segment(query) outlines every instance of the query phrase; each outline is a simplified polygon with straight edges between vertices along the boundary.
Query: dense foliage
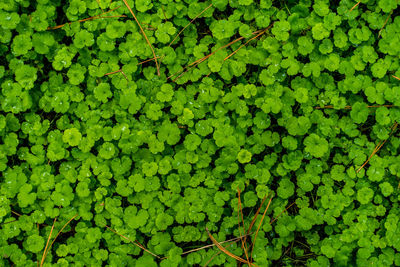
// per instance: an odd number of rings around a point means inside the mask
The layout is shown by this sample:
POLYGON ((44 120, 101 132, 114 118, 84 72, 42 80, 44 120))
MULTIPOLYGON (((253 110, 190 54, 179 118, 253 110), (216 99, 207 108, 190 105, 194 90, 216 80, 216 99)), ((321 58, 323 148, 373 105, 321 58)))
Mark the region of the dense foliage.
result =
MULTIPOLYGON (((256 266, 298 265, 317 266, 400 266, 400 235, 399 180, 400 173, 399 136, 391 133, 391 128, 400 118, 400 82, 391 75, 400 77, 400 20, 397 0, 362 0, 355 8, 356 0, 299 0, 216 0, 201 2, 190 0, 127 0, 148 39, 143 34, 124 1, 98 0, 0 0, 0 266, 38 266, 51 231, 53 237, 70 218, 78 215, 63 231, 48 253, 44 265, 77 266, 202 266, 214 256, 208 266, 236 266, 236 260, 213 247, 182 255, 184 251, 211 243, 206 227, 219 242, 239 236, 237 190, 241 190, 245 226, 248 227, 262 199, 268 195, 273 197, 255 242, 253 257, 256 266), (158 259, 109 230, 107 226, 165 259, 158 259), (388 141, 361 171, 356 172, 373 151, 376 143, 388 141), (296 203, 273 223, 269 223, 291 203, 296 203), (194 18, 192 23, 175 39, 178 33, 194 18), (157 65, 154 59, 150 43, 157 58, 157 65)), ((227 249, 238 256, 244 256, 240 242, 228 244, 227 249)))

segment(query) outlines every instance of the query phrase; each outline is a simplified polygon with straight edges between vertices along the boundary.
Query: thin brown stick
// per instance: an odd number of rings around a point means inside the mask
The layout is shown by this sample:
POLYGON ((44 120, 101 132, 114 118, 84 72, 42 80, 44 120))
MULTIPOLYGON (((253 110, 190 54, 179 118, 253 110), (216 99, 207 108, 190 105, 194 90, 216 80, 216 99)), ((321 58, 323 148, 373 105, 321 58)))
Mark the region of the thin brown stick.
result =
POLYGON ((293 241, 297 243, 298 243, 309 249, 311 248, 307 245, 299 241, 295 240, 293 241))
MULTIPOLYGON (((123 69, 119 69, 119 70, 114 71, 104 74, 104 76, 106 76, 114 74, 121 72, 124 76, 127 81, 129 81, 126 74, 121 70, 123 69)), ((154 60, 154 58, 153 58, 137 63, 137 65, 140 65, 147 62, 154 60)), ((161 58, 159 57, 158 57, 156 58, 161 58)))
POLYGON ((395 107, 395 105, 369 105, 371 106, 367 106, 367 108, 373 108, 386 107, 390 108, 391 107, 395 107))
POLYGON ((145 249, 144 248, 144 247, 141 243, 136 240, 135 241, 140 247, 141 248, 145 249))
MULTIPOLYGON (((140 64, 146 63, 155 59, 153 58, 149 59, 148 59, 144 61, 138 63, 137 65, 142 65, 140 64)), ((162 58, 158 56, 157 56, 156 58, 162 58)))
POLYGON ((349 11, 350 12, 358 6, 361 2, 362 1, 358 1, 349 11))
POLYGON ((15 219, 15 220, 7 222, 4 222, 0 224, 0 225, 4 225, 18 221, 18 219, 15 219))
POLYGON ((296 203, 294 202, 291 204, 280 213, 277 217, 270 221, 270 225, 271 224, 274 222, 285 212, 292 206, 296 203))
POLYGON ((119 70, 111 72, 105 74, 104 76, 106 76, 121 72, 122 70, 123 69, 119 69, 119 70))
POLYGON ((182 32, 192 23, 201 15, 213 5, 211 4, 208 6, 191 20, 175 37, 168 46, 169 47, 170 47, 182 32))
POLYGON ((219 250, 220 251, 216 251, 218 252, 216 253, 207 261, 203 267, 207 267, 210 262, 217 256, 223 252, 219 250))
MULTIPOLYGON (((69 223, 79 215, 77 214, 73 216, 70 220, 66 222, 59 232, 57 233, 56 237, 55 237, 50 245, 46 251, 46 252, 44 256, 44 258, 42 258, 42 261, 41 266, 43 266, 44 261, 47 256, 48 252, 52 246, 55 242, 58 237, 69 223)), ((51 234, 50 235, 51 237, 51 234)))
POLYGON ((290 254, 291 255, 293 255, 293 252, 294 240, 293 240, 291 245, 290 254))
POLYGON ((250 39, 240 46, 229 55, 228 56, 224 58, 224 62, 225 61, 231 57, 235 54, 238 52, 236 51, 238 51, 245 46, 251 41, 257 38, 263 34, 264 33, 266 32, 264 31, 260 33, 250 39))
POLYGON ((388 138, 383 141, 379 142, 377 146, 375 148, 371 154, 361 167, 356 171, 357 173, 362 170, 365 166, 370 160, 382 147, 390 137, 395 131, 397 129, 398 125, 398 124, 396 121, 392 127, 391 126, 391 131, 388 138))
POLYGON ((129 82, 129 80, 126 74, 121 70, 122 75, 123 75, 128 82, 129 82))
MULTIPOLYGON (((240 220, 241 219, 243 227, 243 234, 245 234, 245 228, 244 223, 243 212, 241 202, 240 190, 241 189, 237 188, 238 194, 238 219, 239 235, 241 235, 241 231, 240 220)), ((250 267, 250 261, 248 255, 248 250, 247 245, 243 238, 241 238, 242 247, 244 251, 246 258, 247 262, 249 262, 248 266, 249 265, 250 267)))
POLYGON ((392 77, 398 80, 400 80, 400 78, 394 75, 392 75, 392 77))
POLYGON ((139 243, 136 241, 134 242, 127 237, 123 235, 118 233, 114 230, 108 226, 106 224, 105 227, 114 233, 118 235, 126 240, 132 244, 140 248, 153 256, 158 258, 161 259, 161 257, 155 254, 147 249, 139 243))
POLYGON ((260 222, 256 231, 256 233, 253 241, 252 244, 251 254, 250 259, 252 259, 253 251, 254 251, 254 247, 256 240, 259 230, 261 227, 263 221, 271 203, 273 196, 271 196, 271 197, 264 212, 260 222))
MULTIPOLYGON (((122 70, 123 69, 119 69, 119 70, 114 71, 104 74, 104 76, 106 76, 121 72, 122 72, 122 73, 125 77, 128 80, 125 74, 122 70)), ((154 60, 154 58, 153 58, 137 63, 137 65, 140 65, 147 62, 154 60)), ((159 58, 161 57, 156 57, 159 58)))
POLYGON ((12 213, 18 216, 22 216, 22 215, 16 212, 11 210, 11 214, 12 213))
POLYGON ((52 228, 51 226, 51 230, 48 237, 45 248, 43 252, 41 261, 40 266, 42 266, 44 262, 47 249, 48 249, 48 247, 51 237, 52 233, 54 229, 57 218, 58 217, 55 217, 53 223, 52 228))
POLYGON ((134 18, 147 42, 152 52, 154 60, 156 65, 157 71, 158 76, 160 76, 160 71, 158 63, 155 52, 153 48, 153 47, 150 42, 141 25, 136 16, 129 5, 126 0, 123 0, 124 3, 134 18))
MULTIPOLYGON (((335 107, 332 105, 326 105, 322 107, 317 106, 319 107, 315 107, 315 109, 332 109, 335 107)), ((346 106, 342 109, 350 109, 353 107, 349 106, 346 106)))
MULTIPOLYGON (((198 65, 207 59, 208 57, 206 58, 204 60, 204 58, 199 62, 195 65, 189 66, 184 68, 184 69, 187 68, 188 68, 187 70, 183 72, 173 80, 173 82, 177 82, 175 81, 184 75, 184 74, 198 66, 198 65)), ((168 79, 174 76, 176 74, 171 75, 171 76, 166 79, 168 79)), ((178 71, 177 73, 179 73, 178 71)))
POLYGON ((190 68, 189 68, 185 71, 183 72, 177 77, 173 80, 173 82, 177 82, 175 81, 177 80, 181 77, 186 73, 191 70, 195 68, 201 63, 207 59, 205 59, 203 60, 196 65, 190 66, 190 68))
POLYGON ((122 70, 122 69, 119 70, 108 73, 107 72, 104 76, 112 75, 113 74, 117 73, 121 73, 129 83, 129 80, 127 76, 122 70))
POLYGON ((206 226, 206 230, 210 238, 215 245, 223 252, 227 255, 243 263, 249 264, 253 266, 257 266, 256 265, 243 259, 240 257, 232 253, 225 248, 212 236, 207 227, 206 226))
POLYGON ((383 142, 379 142, 377 146, 376 146, 371 154, 368 158, 359 168, 356 172, 358 173, 365 166, 375 154, 377 151, 379 146, 380 148, 382 144, 383 146, 383 142))
MULTIPOLYGON (((393 107, 397 107, 394 105, 369 105, 371 106, 367 106, 367 108, 373 108, 386 107, 390 108, 393 107)), ((315 107, 315 109, 332 109, 335 107, 332 105, 326 105, 322 107, 315 107)), ((348 105, 343 108, 344 109, 353 109, 351 108, 353 107, 348 105)))
MULTIPOLYGON (((187 72, 198 65, 206 60, 218 51, 227 47, 245 38, 242 36, 221 47, 217 48, 214 52, 212 52, 208 55, 191 63, 185 67, 168 77, 167 80, 173 77, 179 73, 181 73, 178 77, 173 80, 174 82, 179 78, 185 74, 187 72), (186 71, 184 70, 187 69, 186 71)), ((252 33, 253 34, 257 34, 263 30, 258 30, 252 33)))
POLYGON ((182 72, 178 77, 173 80, 175 81, 180 77, 186 73, 186 72, 195 67, 206 60, 211 56, 217 52, 217 51, 226 47, 233 44, 234 43, 243 39, 243 37, 241 37, 217 49, 213 52, 212 52, 208 55, 191 63, 187 66, 183 68, 179 71, 173 74, 166 79, 168 79, 172 78, 172 77, 181 72, 182 72), (188 69, 185 71, 183 70, 188 69))
POLYGON ((67 25, 67 24, 72 25, 70 24, 74 23, 78 22, 79 23, 91 20, 101 19, 108 18, 115 18, 126 17, 126 15, 114 15, 112 16, 97 16, 84 19, 78 20, 79 21, 70 22, 60 25, 52 27, 47 28, 47 30, 53 30, 61 28, 67 25))
POLYGON ((80 23, 83 22, 90 20, 92 20, 104 18, 109 18, 122 17, 126 17, 126 15, 122 15, 106 16, 102 16, 104 15, 111 12, 116 10, 122 6, 119 6, 115 8, 108 11, 102 13, 98 15, 87 18, 72 22, 69 22, 64 24, 51 27, 48 27, 47 30, 52 30, 61 28, 69 24, 69 25, 76 22, 80 23))
MULTIPOLYGON (((282 258, 286 256, 290 250, 290 248, 287 248, 284 253, 283 252, 282 258)), ((289 253, 288 258, 290 255, 289 253)))
MULTIPOLYGON (((183 255, 198 251, 206 248, 213 247, 215 246, 215 244, 212 244, 208 245, 198 248, 187 251, 182 253, 181 255, 183 255)), ((236 242, 240 240, 242 238, 251 234, 246 234, 238 237, 223 241, 219 242, 220 244, 232 242, 236 242)))
MULTIPOLYGON (((267 198, 269 196, 267 195, 265 196, 264 197, 259 207, 256 212, 250 225, 247 231, 247 234, 249 234, 256 220, 263 205, 263 204, 267 198)), ((246 241, 246 238, 245 239, 246 241)))
MULTIPOLYGON (((242 36, 238 38, 221 47, 220 47, 210 54, 206 56, 207 58, 214 54, 218 51, 225 48, 230 46, 243 39, 245 38, 242 36)), ((256 31, 255 31, 251 34, 257 34, 263 31, 264 30, 258 30, 256 31)), ((192 64, 190 65, 195 64, 196 60, 195 62, 191 63, 192 64)))
POLYGON ((378 34, 378 39, 380 36, 382 31, 387 23, 389 19, 392 14, 393 10, 392 10, 387 17, 383 25, 378 34))
POLYGON ((141 23, 148 26, 151 28, 156 29, 156 27, 153 27, 151 24, 143 22, 141 23))
POLYGON ((207 59, 217 51, 220 49, 218 48, 217 50, 204 57, 193 62, 189 64, 185 67, 184 67, 180 70, 171 75, 167 78, 167 80, 173 77, 179 73, 183 71, 184 71, 184 72, 180 74, 177 78, 174 79, 174 81, 178 79, 180 77, 185 73, 191 69, 195 67, 207 59), (187 69, 186 71, 183 70, 187 69))
MULTIPOLYGON (((209 55, 204 56, 204 57, 197 60, 189 64, 185 67, 168 77, 167 79, 169 79, 176 75, 177 74, 183 71, 187 68, 189 68, 193 66, 195 66, 201 63, 207 59, 212 55, 216 53, 217 51, 226 47, 233 44, 234 43, 243 39, 245 37, 241 37, 229 43, 228 44, 216 49, 213 53, 212 51, 209 55)), ((184 74, 181 74, 178 78, 182 75, 184 74)))
POLYGON ((161 5, 161 7, 165 21, 167 21, 167 19, 165 11, 163 5, 161 5))
MULTIPOLYGON (((216 244, 211 244, 202 247, 190 250, 182 253, 181 255, 184 255, 199 251, 207 248, 214 247, 215 245, 216 244)), ((220 242, 219 242, 220 244, 232 242, 236 242, 240 240, 242 237, 246 237, 253 233, 249 233, 251 234, 248 234, 234 238, 220 242)), ((168 257, 164 257, 160 259, 162 260, 167 258, 168 257)))
POLYGON ((306 254, 299 256, 296 257, 300 258, 304 258, 312 256, 316 256, 315 255, 314 253, 310 253, 306 254))
POLYGON ((250 39, 243 44, 229 55, 225 58, 224 57, 224 61, 225 61, 238 52, 239 50, 245 46, 251 41, 257 38, 262 35, 274 25, 274 23, 273 23, 270 25, 255 36, 250 39))

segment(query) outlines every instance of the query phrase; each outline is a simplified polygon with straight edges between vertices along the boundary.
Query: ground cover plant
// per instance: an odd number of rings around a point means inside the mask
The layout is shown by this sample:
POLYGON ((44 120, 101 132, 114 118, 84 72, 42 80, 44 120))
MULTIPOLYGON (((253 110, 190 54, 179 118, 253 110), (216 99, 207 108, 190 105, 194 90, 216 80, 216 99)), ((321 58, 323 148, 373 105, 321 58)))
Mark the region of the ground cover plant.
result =
POLYGON ((400 21, 398 0, 315 0, 217 0, 207 1, 185 0, 36 0, 0 0, 0 266, 238 266, 400 266, 400 232, 399 185, 400 167, 398 124, 400 117, 400 21))

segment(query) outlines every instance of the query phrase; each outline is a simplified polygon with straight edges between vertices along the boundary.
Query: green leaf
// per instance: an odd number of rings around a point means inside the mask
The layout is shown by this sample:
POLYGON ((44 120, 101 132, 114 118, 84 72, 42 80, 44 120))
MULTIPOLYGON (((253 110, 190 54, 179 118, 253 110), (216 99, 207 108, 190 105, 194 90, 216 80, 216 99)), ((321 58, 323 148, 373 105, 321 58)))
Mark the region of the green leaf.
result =
POLYGON ((322 157, 328 152, 329 148, 329 144, 326 139, 323 138, 313 133, 312 133, 304 139, 305 151, 315 157, 320 158, 322 157))

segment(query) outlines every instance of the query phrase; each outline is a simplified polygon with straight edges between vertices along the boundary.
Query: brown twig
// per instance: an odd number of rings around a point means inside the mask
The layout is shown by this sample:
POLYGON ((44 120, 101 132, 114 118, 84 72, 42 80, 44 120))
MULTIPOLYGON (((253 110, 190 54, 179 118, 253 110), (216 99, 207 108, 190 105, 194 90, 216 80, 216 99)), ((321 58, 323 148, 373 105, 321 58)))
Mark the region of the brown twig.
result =
POLYGON ((378 34, 378 39, 380 36, 382 31, 387 23, 389 19, 392 14, 393 10, 392 10, 387 17, 383 25, 378 34))
MULTIPOLYGON (((181 255, 183 255, 198 251, 206 248, 213 247, 215 246, 215 244, 212 244, 208 245, 198 248, 187 251, 182 253, 181 255)), ((220 242, 218 243, 220 244, 232 242, 236 242, 240 240, 242 240, 240 239, 247 236, 250 234, 247 234, 234 238, 220 242)))
POLYGON ((361 2, 362 1, 358 1, 349 11, 350 12, 358 6, 361 2))
MULTIPOLYGON (((373 108, 386 107, 390 108, 391 107, 397 107, 394 105, 369 105, 371 106, 367 106, 367 108, 373 108)), ((332 109, 335 107, 332 105, 326 105, 322 107, 315 107, 315 109, 332 109)), ((353 109, 351 108, 353 107, 348 105, 343 108, 344 109, 353 109)))
POLYGON ((182 72, 178 77, 173 80, 175 81, 184 74, 192 68, 195 67, 206 60, 218 51, 235 43, 243 39, 245 37, 241 37, 237 39, 221 47, 220 47, 213 52, 212 52, 208 55, 191 63, 187 66, 183 68, 179 71, 173 74, 166 79, 169 79, 173 77, 179 73, 182 72), (187 69, 186 71, 184 70, 187 69))
POLYGON ((270 25, 255 36, 250 39, 243 44, 229 55, 225 58, 224 57, 224 61, 225 61, 235 54, 243 47, 245 46, 251 41, 257 38, 262 35, 271 28, 274 24, 273 22, 271 25, 270 25))
MULTIPOLYGON (((202 247, 190 250, 182 253, 181 255, 185 255, 188 254, 201 250, 212 247, 216 246, 214 245, 216 244, 211 244, 202 247)), ((234 238, 220 242, 219 242, 220 244, 232 242, 236 242, 240 240, 241 240, 241 238, 249 236, 251 233, 249 234, 248 234, 234 238)), ((168 257, 164 257, 160 259, 162 260, 167 258, 168 257)))
POLYGON ((104 76, 106 76, 121 72, 122 70, 123 69, 119 69, 119 70, 111 72, 105 74, 104 76))
POLYGON ((108 11, 102 13, 102 14, 94 16, 87 18, 72 22, 69 22, 64 24, 51 27, 48 27, 47 30, 52 30, 61 28, 68 24, 70 25, 71 24, 77 22, 79 23, 91 20, 106 18, 124 17, 126 17, 126 15, 122 15, 106 16, 102 16, 104 15, 111 12, 116 10, 122 6, 119 6, 115 8, 108 11))
MULTIPOLYGON (((44 261, 47 256, 48 252, 52 246, 55 242, 58 237, 69 223, 73 220, 79 215, 77 214, 73 216, 70 220, 66 222, 59 232, 58 232, 56 236, 53 240, 49 247, 48 247, 44 256, 44 258, 42 258, 42 261, 41 266, 43 266, 44 261)), ((51 234, 51 232, 49 236, 50 238, 51 234)), ((53 226, 54 228, 54 225, 53 226)))
POLYGON ((70 22, 60 25, 52 27, 48 27, 47 30, 53 30, 61 28, 67 25, 67 24, 71 25, 73 23, 77 22, 79 23, 91 20, 101 19, 108 18, 115 18, 126 17, 126 15, 115 15, 111 16, 97 16, 84 19, 78 20, 79 21, 70 22))
POLYGON ((295 242, 300 244, 309 249, 311 248, 307 245, 299 241, 295 240, 294 239, 295 242))
POLYGON ((392 75, 392 77, 398 80, 400 80, 400 78, 394 75, 392 75))
POLYGON ((165 21, 167 21, 167 19, 165 11, 163 5, 161 5, 161 7, 165 21))
MULTIPOLYGON (((104 74, 104 76, 106 76, 121 72, 123 72, 122 69, 121 69, 114 71, 104 74)), ((137 65, 142 65, 140 64, 146 63, 155 59, 153 58, 149 59, 148 59, 144 61, 137 63, 137 65)), ((161 58, 159 57, 158 57, 156 58, 161 58)))
POLYGON ((267 198, 269 196, 267 195, 265 196, 264 197, 260 205, 255 214, 255 216, 254 216, 252 221, 248 229, 247 234, 249 234, 256 220, 263 205, 263 204, 267 198))
POLYGON ((170 47, 180 34, 192 23, 201 15, 213 5, 211 4, 208 6, 191 20, 181 31, 177 34, 168 46, 169 47, 170 47))
MULTIPOLYGON (((153 58, 149 59, 148 59, 144 61, 138 63, 137 65, 142 65, 140 64, 146 63, 155 59, 153 58)), ((159 58, 161 57, 157 57, 155 58, 159 58)))
MULTIPOLYGON (((315 107, 315 109, 332 109, 335 107, 332 105, 326 105, 322 107, 317 106, 319 107, 315 107)), ((342 109, 350 109, 353 107, 349 106, 346 106, 342 109)))
POLYGON ((302 256, 297 256, 297 258, 305 258, 313 256, 315 256, 315 254, 313 253, 307 253, 309 254, 300 255, 302 256))
MULTIPOLYGON (((173 80, 175 82, 176 80, 195 67, 206 60, 213 55, 218 51, 227 47, 228 47, 241 40, 245 38, 242 36, 221 47, 217 48, 216 50, 212 52, 208 55, 191 63, 187 66, 183 68, 179 71, 173 74, 166 79, 169 79, 173 77, 179 73, 182 72, 178 77, 173 80), (186 71, 184 70, 187 69, 186 71)), ((257 34, 264 30, 258 30, 252 33, 253 34, 257 34)))
POLYGON ((122 75, 123 75, 128 82, 129 82, 129 80, 126 74, 121 70, 122 75))
MULTIPOLYGON (((241 189, 237 188, 238 194, 238 219, 239 235, 241 235, 241 231, 240 220, 241 219, 243 227, 243 234, 245 234, 245 228, 244 223, 243 212, 241 202, 240 190, 241 189)), ((245 239, 241 238, 242 247, 244 251, 249 267, 250 265, 250 261, 248 255, 248 250, 247 243, 243 240, 245 239)))
POLYGON ((203 267, 207 267, 210 262, 217 256, 223 252, 219 250, 220 251, 216 251, 218 252, 216 253, 207 261, 203 267))
MULTIPOLYGON (((104 74, 104 76, 106 76, 114 74, 121 72, 125 77, 126 80, 129 81, 126 75, 122 70, 123 69, 119 69, 119 70, 114 71, 104 74)), ((137 65, 140 65, 147 62, 154 60, 154 58, 150 58, 152 59, 148 59, 144 61, 137 63, 137 65)), ((159 58, 161 57, 157 57, 155 58, 159 58)))
MULTIPOLYGON (((173 80, 173 82, 177 82, 175 81, 177 80, 184 75, 184 74, 193 69, 208 58, 207 56, 207 58, 202 60, 195 65, 189 66, 182 69, 188 68, 187 70, 183 72, 173 80)), ((171 75, 171 76, 166 79, 168 79, 174 76, 176 74, 171 75)), ((178 71, 177 73, 179 73, 178 71)))
POLYGON ((206 226, 206 230, 212 242, 223 252, 227 255, 241 262, 246 264, 250 264, 252 266, 256 266, 256 265, 252 263, 247 261, 240 257, 232 253, 225 248, 212 236, 207 227, 206 226))
POLYGON ((11 214, 12 213, 18 216, 22 216, 22 215, 16 212, 11 210, 11 214))
POLYGON ((271 224, 274 222, 285 212, 292 206, 296 203, 294 202, 291 204, 280 213, 277 217, 270 221, 270 225, 271 224))
POLYGON ((0 225, 4 225, 18 221, 18 219, 15 219, 15 220, 7 222, 0 223, 0 225))
MULTIPOLYGON (((225 61, 235 54, 242 48, 245 46, 251 41, 257 38, 263 34, 269 29, 273 26, 273 23, 265 29, 263 30, 255 36, 250 39, 243 44, 229 55, 228 56, 224 58, 224 62, 225 61)), ((208 77, 213 72, 210 72, 210 73, 205 76, 208 77)))
POLYGON ((106 76, 117 73, 121 73, 129 83, 129 80, 127 76, 122 70, 122 69, 119 70, 108 73, 107 73, 103 76, 106 76))
POLYGON ((268 210, 272 200, 273 196, 271 196, 271 197, 264 212, 260 222, 256 231, 256 233, 253 241, 252 244, 251 254, 250 259, 252 259, 253 251, 254 251, 254 247, 256 240, 259 230, 260 229, 265 216, 267 211, 268 210))
POLYGON ((142 22, 142 24, 146 25, 151 28, 156 29, 158 29, 150 24, 151 23, 142 22))
POLYGON ((158 77, 159 75, 160 77, 160 71, 158 63, 155 52, 153 48, 153 47, 150 42, 141 25, 136 16, 129 5, 126 0, 123 0, 124 3, 134 18, 147 42, 153 54, 153 58, 154 58, 157 70, 158 77))
POLYGON ((377 146, 375 148, 371 154, 361 167, 356 171, 357 173, 361 171, 374 155, 379 151, 389 138, 394 132, 397 128, 398 127, 398 123, 396 121, 392 127, 391 126, 391 131, 388 138, 383 141, 379 142, 377 146))
POLYGON ((161 259, 161 257, 155 254, 147 249, 138 242, 136 241, 134 242, 127 237, 123 235, 118 233, 114 230, 108 226, 106 225, 105 227, 114 233, 118 235, 126 240, 132 244, 140 248, 153 256, 158 258, 161 259))
POLYGON ((48 237, 45 248, 43 252, 41 261, 40 266, 42 266, 44 262, 47 249, 48 249, 48 247, 51 237, 52 233, 54 229, 57 218, 58 217, 55 217, 52 225, 51 230, 48 237))

